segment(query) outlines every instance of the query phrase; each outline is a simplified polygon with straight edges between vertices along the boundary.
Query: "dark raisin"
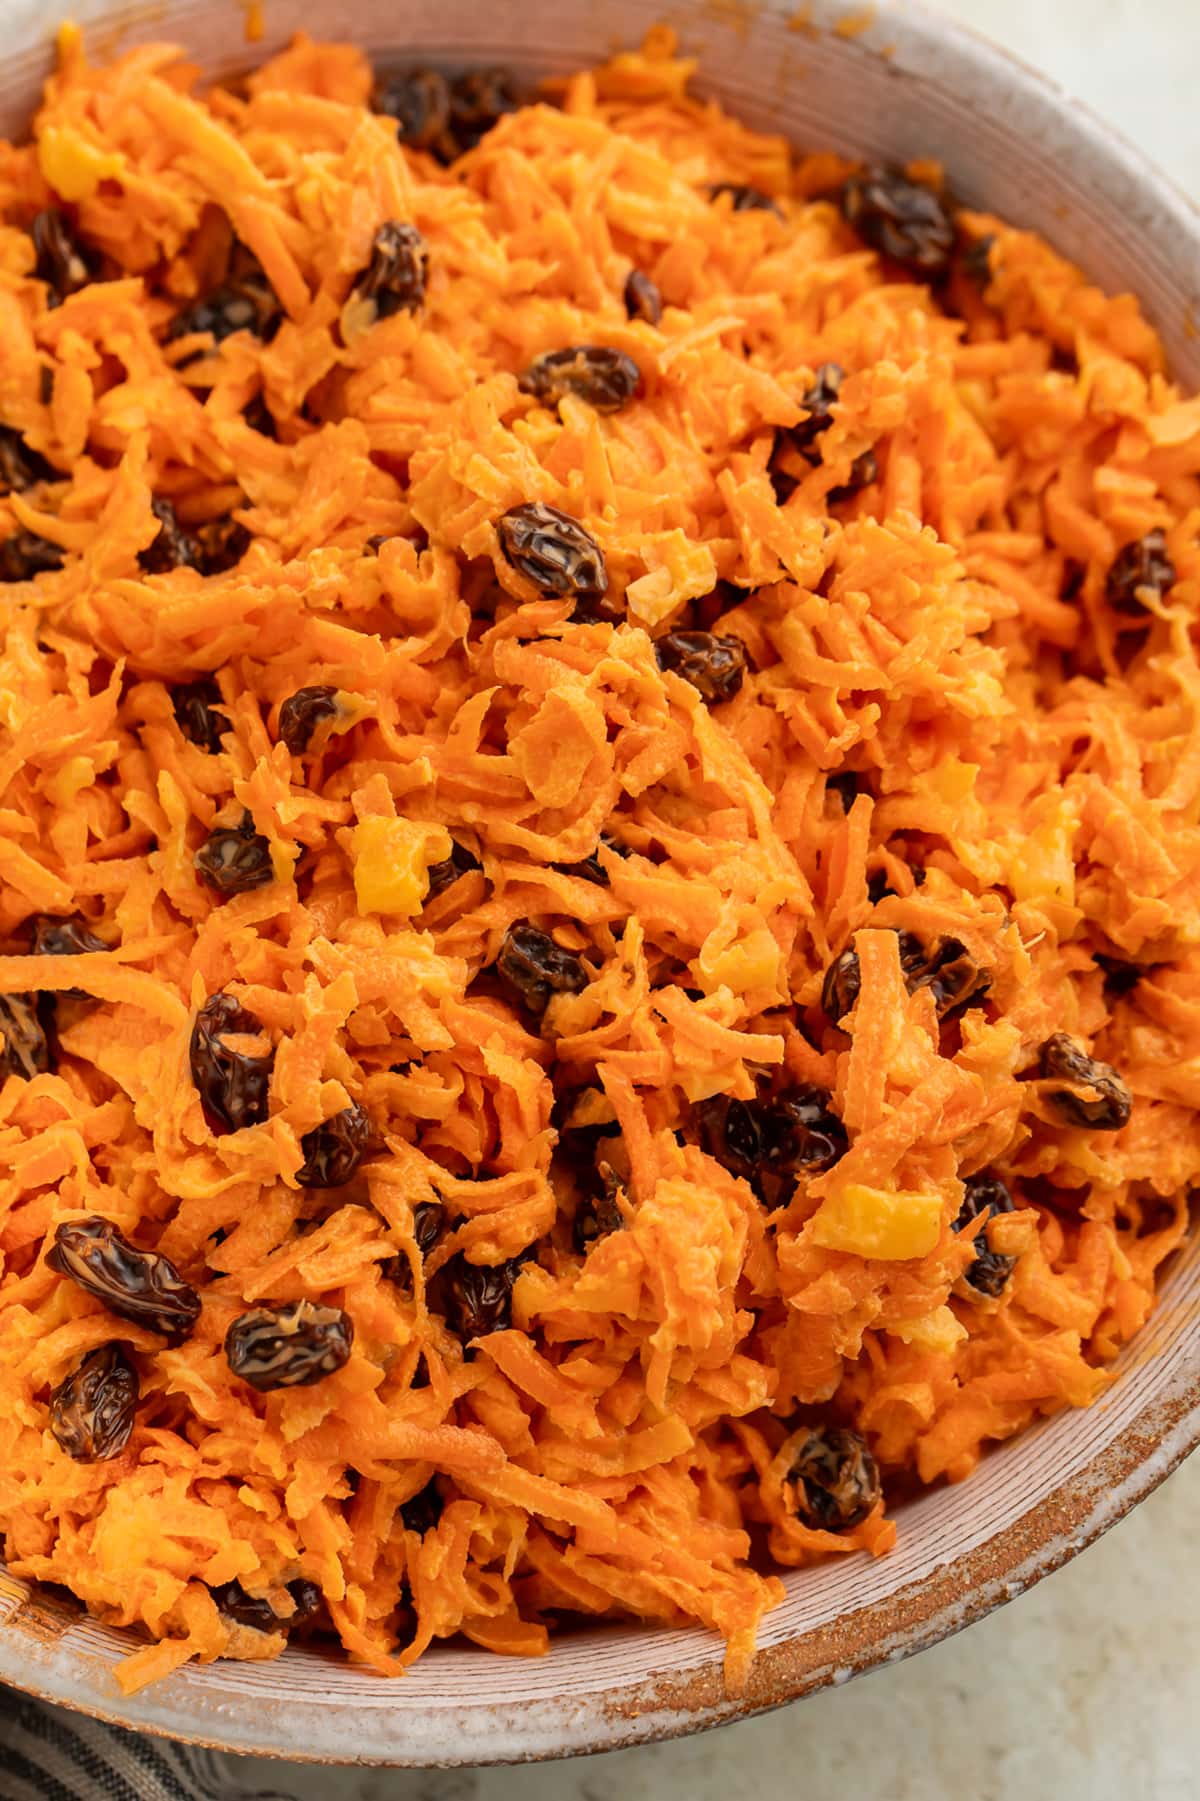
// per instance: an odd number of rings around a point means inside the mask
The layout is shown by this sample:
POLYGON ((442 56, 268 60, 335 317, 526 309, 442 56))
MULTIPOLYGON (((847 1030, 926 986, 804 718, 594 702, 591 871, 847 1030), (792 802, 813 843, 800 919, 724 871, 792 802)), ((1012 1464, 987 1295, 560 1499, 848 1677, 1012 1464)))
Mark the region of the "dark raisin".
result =
POLYGON ((821 1002, 823 1009, 833 1023, 838 1024, 851 1012, 857 1000, 862 980, 858 956, 853 946, 849 946, 829 965, 823 982, 821 1002))
POLYGON ((624 1228, 625 1220, 620 1205, 621 1183, 611 1165, 601 1159, 587 1172, 582 1185, 584 1190, 577 1207, 572 1228, 574 1247, 580 1255, 585 1255, 593 1242, 624 1228))
POLYGON ((742 687, 747 667, 745 646, 741 639, 733 635, 720 636, 701 631, 674 631, 655 641, 655 652, 660 669, 672 671, 690 683, 709 704, 720 704, 733 698, 742 687))
POLYGON ((1165 534, 1156 529, 1123 547, 1111 566, 1106 581, 1106 598, 1110 606, 1119 613, 1134 616, 1144 613, 1145 608, 1140 595, 1148 590, 1161 600, 1172 588, 1177 578, 1176 570, 1167 553, 1165 534))
POLYGON ((848 1147, 847 1133, 840 1119, 830 1111, 831 1095, 825 1090, 809 1084, 785 1092, 758 1106, 758 1123, 761 1146, 761 1162, 766 1170, 781 1175, 810 1174, 828 1169, 844 1155, 848 1147))
POLYGON ((63 567, 65 553, 61 547, 38 535, 23 529, 18 531, 0 543, 0 584, 9 584, 33 580, 39 574, 57 571, 63 567))
MULTIPOLYGON (((42 956, 71 956, 93 952, 106 952, 110 947, 90 930, 83 919, 77 915, 64 919, 46 915, 36 915, 33 921, 32 954, 42 956)), ((89 998, 86 990, 77 987, 58 991, 63 998, 80 1000, 89 998)))
POLYGON ((838 504, 851 498, 878 479, 879 471, 876 454, 873 449, 868 449, 852 461, 847 482, 829 490, 827 499, 830 504, 838 504))
POLYGON ((224 704, 218 686, 212 678, 202 678, 194 682, 179 685, 172 691, 173 713, 183 735, 191 743, 211 754, 217 754, 221 749, 221 735, 233 729, 223 709, 224 704))
POLYGON ((577 863, 556 865, 562 872, 604 887, 610 886, 610 878, 599 857, 599 850, 603 848, 623 859, 629 855, 628 849, 607 834, 602 833, 596 850, 577 863))
POLYGON ((427 867, 428 888, 426 899, 431 900, 446 890, 468 872, 481 869, 481 863, 470 851, 456 841, 452 841, 452 851, 448 858, 427 867))
POLYGON ((548 407, 557 407, 565 396, 572 395, 590 404, 597 412, 612 413, 621 410, 639 391, 642 374, 633 359, 623 352, 600 346, 581 345, 546 353, 536 358, 519 377, 519 389, 548 407))
POLYGON ((801 396, 800 404, 809 416, 798 424, 787 429, 786 436, 791 446, 812 462, 820 462, 819 452, 815 453, 817 440, 833 423, 832 409, 838 399, 845 371, 837 364, 832 362, 821 365, 817 370, 812 386, 801 396))
POLYGON ((843 771, 826 777, 826 791, 836 794, 840 802, 844 814, 849 814, 860 791, 860 778, 855 771, 843 771))
POLYGON ((731 197, 733 212, 762 211, 770 212, 780 219, 784 218, 783 210, 775 199, 751 185, 726 182, 710 185, 709 190, 710 199, 716 200, 727 195, 731 197))
POLYGON ((218 343, 245 329, 266 342, 273 337, 281 321, 282 315, 278 300, 256 258, 241 244, 235 246, 228 277, 221 284, 177 313, 167 333, 169 341, 206 332, 218 343))
POLYGON ((1117 957, 1095 952, 1092 961, 1104 972, 1104 994, 1110 998, 1120 998, 1126 996, 1136 988, 1145 972, 1137 965, 1117 957))
POLYGON ((862 1438, 855 1432, 837 1427, 797 1431, 787 1443, 787 1471, 784 1489, 800 1517, 812 1527, 831 1532, 849 1531, 868 1517, 882 1497, 878 1466, 862 1438))
POLYGON ((27 1079, 51 1070, 51 1054, 46 1032, 38 1015, 36 996, 27 992, 0 996, 0 1081, 11 1075, 27 1079))
POLYGON ((48 209, 38 213, 31 226, 31 235, 36 253, 35 275, 49 287, 47 302, 52 308, 88 284, 93 277, 88 258, 76 240, 64 215, 56 210, 48 209))
POLYGON ((418 149, 440 152, 446 148, 450 119, 450 89, 446 79, 436 70, 417 68, 396 73, 378 84, 372 100, 373 111, 396 121, 399 141, 418 149))
POLYGON ((268 1633, 292 1630, 310 1621, 319 1611, 323 1598, 319 1586, 302 1578, 287 1584, 288 1592, 296 1606, 294 1612, 284 1620, 277 1615, 266 1598, 250 1596, 240 1582, 234 1581, 212 1589, 212 1597, 220 1613, 237 1624, 268 1633))
MULTIPOLYGON (((1007 1185, 997 1176, 988 1171, 965 1179, 963 1204, 954 1223, 954 1231, 962 1231, 984 1213, 990 1219, 999 1213, 1013 1212, 1014 1204, 1007 1185)), ((964 1273, 963 1280, 974 1291, 992 1298, 998 1297, 1006 1286, 1016 1265, 1016 1258, 993 1251, 988 1240, 987 1224, 973 1241, 974 1258, 964 1273)))
POLYGON ((324 1603, 323 1593, 318 1584, 305 1578, 298 1578, 287 1584, 288 1592, 294 1604, 294 1612, 284 1623, 288 1629, 294 1629, 308 1624, 317 1616, 324 1603))
POLYGON ((152 509, 159 522, 158 533, 149 545, 138 553, 138 563, 149 574, 164 574, 180 567, 197 568, 199 552, 195 539, 180 526, 172 502, 156 496, 152 501, 152 509))
POLYGON ((210 576, 224 573, 233 568, 242 560, 252 541, 250 531, 231 517, 223 517, 201 525, 192 536, 195 549, 195 565, 203 575, 210 576))
POLYGON ((471 1264, 461 1253, 446 1264, 445 1273, 454 1329, 465 1340, 508 1328, 511 1323, 512 1290, 516 1272, 515 1264, 505 1263, 495 1267, 471 1264))
POLYGON ((318 727, 338 716, 337 688, 329 685, 315 685, 302 688, 287 698, 280 707, 278 722, 278 737, 292 754, 301 755, 306 752, 318 727))
POLYGON ((911 276, 933 281, 946 274, 955 245, 955 230, 941 198, 930 187, 910 180, 896 170, 872 168, 847 180, 842 190, 841 207, 845 220, 870 247, 901 265, 911 276))
POLYGON ((515 110, 518 103, 509 75, 501 68, 487 68, 462 74, 451 83, 451 135, 460 152, 474 148, 502 116, 515 110))
POLYGON ((894 895, 896 891, 890 886, 888 872, 882 867, 871 872, 867 882, 868 898, 873 905, 879 904, 884 898, 894 895))
POLYGON ((1064 1032, 1052 1034, 1040 1048, 1039 1073, 1043 1079, 1068 1083, 1069 1087, 1047 1090, 1047 1099, 1069 1125, 1097 1130, 1118 1131, 1128 1123, 1132 1110, 1132 1096, 1127 1086, 1111 1065, 1092 1058, 1064 1032))
POLYGON ((356 1172, 368 1147, 370 1136, 370 1122, 365 1110, 355 1101, 350 1106, 336 1113, 300 1138, 305 1160, 296 1177, 298 1184, 305 1187, 339 1187, 349 1182, 356 1172))
POLYGON ((60 1223, 46 1260, 49 1267, 71 1279, 115 1313, 178 1344, 191 1335, 200 1313, 201 1299, 192 1286, 181 1279, 174 1264, 163 1254, 136 1249, 112 1223, 94 1215, 83 1220, 60 1223))
POLYGON ((267 404, 263 392, 258 392, 244 408, 242 415, 248 427, 258 434, 277 441, 278 431, 275 419, 267 404))
POLYGON ((656 327, 660 323, 663 310, 662 296, 655 282, 641 270, 633 269, 629 274, 624 285, 623 298, 628 319, 644 321, 656 327))
POLYGON ((757 1106, 751 1102, 717 1096, 700 1103, 695 1110, 702 1148, 730 1173, 752 1181, 762 1161, 762 1145, 757 1106))
POLYGON ((0 426, 0 493, 5 494, 26 489, 38 482, 59 479, 58 473, 40 453, 28 446, 19 432, 10 427, 0 426))
POLYGON ((959 265, 966 278, 981 291, 986 290, 992 279, 991 254, 997 242, 995 234, 987 234, 972 241, 960 256, 959 265))
POLYGON ((431 1479, 424 1487, 408 1500, 401 1504, 399 1511, 405 1529, 423 1536, 436 1527, 441 1517, 444 1504, 435 1480, 431 1479))
POLYGON ((231 1324, 225 1336, 225 1357, 232 1372, 260 1392, 313 1384, 339 1370, 349 1359, 354 1333, 352 1320, 343 1310, 305 1300, 279 1304, 263 1303, 240 1315, 231 1324))
POLYGON ((578 955, 562 948, 545 932, 527 923, 517 923, 506 931, 495 965, 496 971, 512 994, 532 1012, 541 1016, 554 993, 579 992, 587 986, 590 979, 585 965, 578 955))
POLYGON ((190 1039, 190 1067, 193 1083, 199 1094, 206 1123, 215 1135, 224 1135, 265 1121, 268 1115, 268 1087, 274 1060, 274 1050, 265 1055, 248 1055, 226 1047, 224 1037, 234 1035, 256 1036, 263 1030, 257 1017, 227 993, 217 991, 198 1011, 190 1039))
POLYGON ((593 536, 574 518, 541 502, 525 503, 504 514, 496 523, 500 547, 507 561, 543 594, 555 597, 573 596, 582 606, 593 606, 602 601, 608 590, 608 576, 604 556, 593 536))
POLYGON ((421 1202, 413 1210, 413 1236, 420 1255, 425 1258, 440 1238, 445 1225, 445 1209, 439 1202, 421 1202))
POLYGON ((354 289, 352 299, 373 303, 377 319, 387 318, 401 311, 417 312, 424 302, 428 263, 428 256, 424 240, 418 230, 409 223, 390 221, 378 228, 373 241, 371 259, 354 289))
POLYGON ((903 941, 910 935, 902 934, 902 957, 910 994, 922 987, 929 987, 934 996, 938 1017, 942 1018, 969 1005, 981 1003, 990 988, 991 976, 980 968, 958 940, 950 937, 940 939, 931 954, 926 955, 918 940, 916 951, 905 956, 903 941))
POLYGON ((239 894, 270 883, 275 880, 268 838, 254 831, 252 816, 246 814, 238 827, 214 829, 192 859, 196 872, 201 881, 223 897, 239 894))
POLYGON ((50 1403, 50 1430, 61 1449, 78 1462, 106 1461, 120 1454, 129 1440, 139 1397, 139 1376, 119 1345, 111 1342, 90 1352, 67 1378, 52 1392, 50 1403))

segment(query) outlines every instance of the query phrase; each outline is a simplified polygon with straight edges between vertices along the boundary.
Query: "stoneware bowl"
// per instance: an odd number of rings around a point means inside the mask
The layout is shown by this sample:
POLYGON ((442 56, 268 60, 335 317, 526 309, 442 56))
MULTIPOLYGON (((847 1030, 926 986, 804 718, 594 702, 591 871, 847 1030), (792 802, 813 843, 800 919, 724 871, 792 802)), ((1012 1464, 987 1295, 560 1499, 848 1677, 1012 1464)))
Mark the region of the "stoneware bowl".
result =
MULTIPOLYGON (((994 1453, 969 1483, 932 1493, 900 1510, 898 1549, 880 1562, 857 1557, 788 1576, 786 1602, 768 1617, 749 1690, 734 1702, 723 1695, 718 1641, 703 1632, 609 1628, 560 1637, 545 1660, 508 1660, 459 1646, 433 1651, 407 1680, 388 1681, 329 1656, 293 1650, 274 1663, 191 1667, 124 1701, 112 1669, 130 1642, 0 1572, 0 1681, 107 1719, 232 1750, 303 1759, 419 1766, 535 1759, 662 1739, 763 1710, 925 1647, 980 1617, 1061 1564, 1121 1517, 1200 1441, 1200 1242, 1171 1272, 1158 1310, 1096 1408, 1063 1414, 994 1453)), ((793 142, 888 160, 932 155, 945 163, 959 197, 1039 230, 1110 290, 1135 289, 1163 333, 1177 377, 1200 386, 1200 216, 1140 155, 1065 95, 994 47, 906 0, 885 0, 855 19, 827 0, 796 10, 791 0, 724 5, 682 0, 445 0, 436 8, 410 0, 267 0, 261 41, 246 43, 247 12, 234 0, 160 0, 152 5, 83 0, 0 0, 5 55, 0 66, 0 133, 23 133, 50 62, 52 30, 61 16, 81 20, 92 51, 106 55, 142 40, 172 38, 213 75, 228 74, 281 47, 296 30, 355 39, 370 51, 455 66, 503 63, 531 81, 636 44, 649 24, 666 17, 701 63, 702 87, 753 125, 786 133, 793 142)))

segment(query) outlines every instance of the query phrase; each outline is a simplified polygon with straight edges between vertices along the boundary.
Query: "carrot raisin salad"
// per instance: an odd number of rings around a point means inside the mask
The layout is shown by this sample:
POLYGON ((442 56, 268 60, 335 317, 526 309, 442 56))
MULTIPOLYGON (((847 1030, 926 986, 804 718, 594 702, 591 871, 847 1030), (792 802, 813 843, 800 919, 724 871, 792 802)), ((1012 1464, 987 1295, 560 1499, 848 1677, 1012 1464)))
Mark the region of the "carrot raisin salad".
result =
POLYGON ((165 45, 92 67, 69 32, 27 145, 0 147, 0 1521, 9 1569, 68 1587, 102 1621, 141 1629, 121 1675, 129 1690, 194 1658, 269 1658, 306 1630, 389 1673, 456 1633, 497 1652, 534 1654, 581 1616, 702 1624, 723 1636, 735 1691, 786 1569, 893 1545, 889 1503, 949 1479, 1038 1417, 1094 1400, 1149 1312, 1200 1174, 1200 551, 1200 402, 1180 397, 1133 299, 1105 297, 1034 235, 953 206, 933 165, 865 169, 758 134, 688 93, 691 67, 665 33, 532 99, 494 72, 375 71, 356 48, 299 41, 234 88, 210 88, 165 45))

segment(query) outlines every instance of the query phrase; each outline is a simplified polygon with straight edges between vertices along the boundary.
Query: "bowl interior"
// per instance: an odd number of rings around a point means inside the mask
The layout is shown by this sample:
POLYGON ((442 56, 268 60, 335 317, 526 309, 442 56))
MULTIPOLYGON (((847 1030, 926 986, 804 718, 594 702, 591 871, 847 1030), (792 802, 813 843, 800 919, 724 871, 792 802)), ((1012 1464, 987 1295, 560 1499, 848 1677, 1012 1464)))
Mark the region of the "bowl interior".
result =
MULTIPOLYGON (((722 1695, 719 1644, 707 1633, 609 1628, 563 1636, 540 1662, 506 1660, 459 1646, 433 1651, 408 1680, 393 1683, 313 1652, 291 1651, 276 1663, 192 1667, 124 1702, 111 1674, 128 1641, 0 1572, 0 1679, 105 1717, 234 1749, 293 1757, 419 1765, 481 1763, 593 1750, 676 1733, 768 1706, 935 1641, 1035 1580, 1116 1520, 1200 1439, 1200 1244, 1194 1242, 1167 1281, 1160 1310, 1126 1356, 1112 1390, 1092 1411, 1061 1415, 992 1454, 969 1484, 931 1493, 901 1509, 899 1548, 878 1564, 859 1557, 787 1577, 788 1600, 767 1619, 750 1691, 736 1704, 722 1695)), ((904 0, 877 6, 865 31, 843 36, 831 29, 846 8, 818 0, 798 29, 789 4, 718 6, 679 0, 606 0, 603 6, 510 0, 422 7, 409 0, 345 0, 337 7, 271 0, 260 43, 245 41, 246 11, 233 0, 167 0, 151 8, 82 0, 8 0, 7 54, 0 68, 0 134, 21 135, 50 62, 49 31, 61 16, 82 22, 93 54, 169 37, 215 76, 241 68, 282 46, 296 30, 355 40, 382 56, 454 65, 500 63, 529 79, 600 59, 665 17, 701 61, 700 87, 757 127, 782 131, 795 142, 890 160, 930 154, 943 160, 959 197, 1039 230, 1109 288, 1136 290, 1162 332, 1177 376, 1200 386, 1200 218, 1166 181, 1082 109, 999 52, 904 0)))

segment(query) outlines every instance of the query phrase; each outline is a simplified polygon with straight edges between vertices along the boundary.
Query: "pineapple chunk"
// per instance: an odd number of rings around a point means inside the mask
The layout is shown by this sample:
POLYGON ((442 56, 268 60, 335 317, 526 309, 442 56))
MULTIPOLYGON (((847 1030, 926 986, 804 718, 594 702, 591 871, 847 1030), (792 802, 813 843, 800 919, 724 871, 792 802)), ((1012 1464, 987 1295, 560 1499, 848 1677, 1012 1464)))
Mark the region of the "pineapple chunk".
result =
POLYGON ((942 1305, 923 1318, 901 1322, 889 1328, 890 1334, 922 1350, 945 1354, 952 1353, 957 1343, 968 1336, 967 1330, 955 1316, 949 1306, 942 1305))
POLYGON ((902 1260, 925 1256, 935 1247, 941 1230, 943 1202, 939 1193, 891 1191, 852 1182, 827 1197, 811 1221, 812 1239, 819 1246, 880 1260, 902 1260))
POLYGON ((708 936, 694 964, 703 988, 707 994, 724 985, 737 994, 776 988, 779 971, 779 947, 774 937, 764 925, 751 931, 745 938, 717 947, 719 939, 724 935, 720 927, 708 936))
POLYGON ((450 857, 453 847, 451 837, 444 827, 397 818, 373 817, 363 820, 353 829, 352 842, 353 871, 359 913, 386 913, 409 917, 420 910, 428 891, 428 866, 450 857))
POLYGON ((102 180, 121 176, 125 167, 124 157, 117 153, 100 151, 73 129, 51 125, 44 128, 38 140, 38 160, 41 171, 49 185, 68 201, 77 201, 89 198, 95 194, 102 180))

